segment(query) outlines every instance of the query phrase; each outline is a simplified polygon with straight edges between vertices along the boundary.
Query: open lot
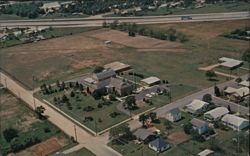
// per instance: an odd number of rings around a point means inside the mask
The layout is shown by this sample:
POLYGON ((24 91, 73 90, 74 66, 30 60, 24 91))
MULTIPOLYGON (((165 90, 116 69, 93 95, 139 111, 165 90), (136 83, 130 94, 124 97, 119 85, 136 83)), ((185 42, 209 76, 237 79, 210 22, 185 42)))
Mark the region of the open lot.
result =
MULTIPOLYGON (((39 147, 43 145, 45 140, 53 138, 52 140, 56 140, 61 143, 59 143, 60 147, 70 143, 69 139, 57 128, 46 120, 44 121, 37 119, 33 111, 32 111, 21 101, 15 97, 7 91, 2 89, 1 91, 0 89, 1 103, 0 116, 1 120, 0 125, 1 123, 1 133, 8 128, 13 128, 18 130, 18 135, 17 139, 18 139, 20 143, 24 143, 27 139, 31 138, 35 138, 39 139, 42 143, 33 146, 24 150, 17 154, 17 156, 29 155, 40 156, 40 154, 35 152, 36 148, 34 147, 39 147), (50 131, 45 132, 44 128, 50 131)), ((10 144, 2 137, 0 137, 0 142, 2 151, 4 155, 10 151, 10 144)), ((50 146, 50 149, 44 148, 43 152, 47 153, 57 149, 50 146)))
POLYGON ((95 156, 92 152, 85 148, 83 148, 79 150, 71 153, 69 154, 66 155, 68 156, 95 156))
MULTIPOLYGON (((239 40, 229 39, 219 36, 225 32, 230 32, 237 28, 241 28, 247 25, 247 20, 240 20, 238 21, 204 22, 190 23, 186 23, 155 25, 149 26, 158 29, 167 29, 171 27, 188 35, 189 41, 183 44, 179 43, 158 40, 140 36, 134 37, 130 37, 125 33, 106 29, 91 31, 75 35, 52 39, 35 43, 28 44, 2 49, 0 53, 1 61, 1 67, 29 87, 36 86, 44 82, 53 82, 57 79, 66 80, 74 76, 90 71, 94 65, 108 63, 112 61, 119 61, 130 64, 138 73, 142 73, 146 76, 154 75, 167 80, 174 85, 185 84, 177 88, 184 94, 213 85, 214 82, 208 81, 204 72, 198 70, 199 67, 203 67, 212 64, 216 63, 218 58, 224 56, 231 57, 239 59, 244 50, 248 48, 248 42, 239 40), (113 42, 109 45, 105 45, 103 41, 110 38, 113 42), (181 50, 186 52, 175 52, 181 50), (144 52, 139 50, 144 48, 144 52)), ((219 82, 227 80, 220 76, 218 78, 219 82)))

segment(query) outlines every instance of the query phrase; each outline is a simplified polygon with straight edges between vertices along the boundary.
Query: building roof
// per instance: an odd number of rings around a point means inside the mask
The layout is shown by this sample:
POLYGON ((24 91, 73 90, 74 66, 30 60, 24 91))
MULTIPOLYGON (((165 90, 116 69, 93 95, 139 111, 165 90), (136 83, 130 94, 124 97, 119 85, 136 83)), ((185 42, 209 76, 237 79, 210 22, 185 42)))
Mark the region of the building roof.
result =
POLYGON ((104 68, 107 69, 111 69, 115 71, 115 72, 123 70, 130 68, 130 65, 126 64, 116 61, 117 62, 114 62, 104 65, 104 68))
POLYGON ((199 155, 197 156, 206 156, 215 152, 209 149, 206 149, 201 152, 197 154, 199 155))
POLYGON ((116 75, 117 74, 113 71, 115 70, 104 70, 106 71, 101 71, 103 72, 93 74, 93 78, 99 81, 100 80, 106 79, 112 77, 116 75))
POLYGON ((161 137, 157 138, 149 143, 150 145, 157 148, 157 149, 161 149, 166 147, 168 143, 161 137))
POLYGON ((237 89, 235 93, 234 94, 235 96, 239 96, 242 97, 248 95, 249 95, 249 88, 247 87, 243 87, 238 89, 237 89))
POLYGON ((174 108, 172 109, 166 113, 171 113, 171 114, 175 115, 179 113, 180 113, 180 112, 179 108, 174 108))
POLYGON ((149 77, 141 80, 141 82, 143 82, 150 85, 151 84, 153 84, 158 82, 161 80, 159 78, 152 76, 153 77, 149 77))
POLYGON ((228 123, 237 127, 241 127, 239 126, 245 122, 249 122, 249 120, 233 115, 229 114, 226 114, 221 120, 224 122, 228 123))
POLYGON ((213 118, 215 119, 220 117, 224 115, 229 113, 228 109, 224 107, 218 107, 205 113, 204 115, 209 115, 213 118))
POLYGON ((88 77, 83 80, 87 82, 87 83, 94 84, 96 81, 90 77, 88 77))
POLYGON ((250 82, 246 80, 243 81, 238 84, 244 86, 246 87, 249 87, 250 86, 250 82))
POLYGON ((232 87, 228 87, 223 91, 226 93, 230 94, 235 93, 237 89, 232 87))
POLYGON ((117 78, 111 78, 109 86, 116 87, 114 88, 120 89, 126 87, 131 85, 129 83, 124 81, 124 80, 117 78))
POLYGON ((209 104, 209 103, 196 99, 194 99, 191 103, 187 105, 187 108, 194 110, 198 110, 204 107, 204 106, 209 104))
POLYGON ((206 124, 208 123, 204 121, 196 118, 194 118, 190 121, 193 126, 197 127, 201 127, 205 124, 206 124))
POLYGON ((54 8, 58 8, 62 5, 59 4, 59 2, 51 2, 47 3, 44 3, 42 7, 40 8, 47 9, 48 8, 49 9, 54 8))
POLYGON ((148 131, 149 130, 145 129, 139 128, 141 129, 136 130, 133 134, 138 138, 142 140, 144 140, 151 135, 155 135, 153 133, 148 131))
POLYGON ((223 57, 218 60, 222 62, 220 65, 225 67, 232 68, 240 65, 244 62, 242 61, 241 61, 229 58, 225 57, 223 57))

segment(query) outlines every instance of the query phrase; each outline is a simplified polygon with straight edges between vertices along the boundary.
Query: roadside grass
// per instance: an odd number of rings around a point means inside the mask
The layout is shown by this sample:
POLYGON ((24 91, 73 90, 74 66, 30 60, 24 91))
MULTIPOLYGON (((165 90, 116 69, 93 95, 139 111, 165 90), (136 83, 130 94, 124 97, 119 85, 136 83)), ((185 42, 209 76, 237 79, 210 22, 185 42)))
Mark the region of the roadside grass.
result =
POLYGON ((45 99, 54 105, 67 114, 86 126, 96 132, 99 132, 111 126, 116 124, 129 118, 129 117, 116 109, 116 105, 118 104, 118 101, 113 101, 112 104, 108 105, 104 105, 100 108, 98 108, 98 104, 102 102, 102 100, 96 100, 90 95, 89 94, 85 95, 82 93, 76 93, 75 97, 72 97, 69 96, 69 93, 66 93, 62 91, 60 92, 55 93, 48 95, 42 95, 42 93, 41 92, 37 93, 37 96, 39 96, 44 99, 45 99), (70 104, 71 102, 72 109, 70 110, 67 105, 68 104, 55 104, 54 99, 54 97, 60 97, 60 99, 63 95, 64 93, 69 99, 70 104), (88 112, 83 110, 84 108, 90 106, 94 108, 94 110, 88 112), (119 114, 119 115, 113 118, 109 115, 114 112, 120 113, 119 114), (85 116, 86 117, 92 117, 94 121, 84 121, 85 116), (77 101, 76 98, 77 95, 81 100, 77 101))
POLYGON ((66 154, 66 156, 94 156, 96 155, 92 153, 92 152, 85 148, 83 148, 79 150, 71 153, 70 154, 66 154))
POLYGON ((5 140, 2 134, 5 129, 10 128, 14 128, 18 130, 18 137, 17 137, 20 143, 22 143, 29 138, 37 138, 42 141, 46 140, 53 136, 61 136, 65 137, 63 133, 56 127, 53 125, 47 120, 41 120, 37 119, 35 113, 27 107, 25 103, 19 100, 8 92, 4 90, 0 90, 0 92, 2 100, 0 113, 1 121, 1 135, 0 139, 1 149, 4 155, 10 152, 11 148, 9 143, 5 140), (45 129, 49 129, 49 131, 45 133, 45 129))

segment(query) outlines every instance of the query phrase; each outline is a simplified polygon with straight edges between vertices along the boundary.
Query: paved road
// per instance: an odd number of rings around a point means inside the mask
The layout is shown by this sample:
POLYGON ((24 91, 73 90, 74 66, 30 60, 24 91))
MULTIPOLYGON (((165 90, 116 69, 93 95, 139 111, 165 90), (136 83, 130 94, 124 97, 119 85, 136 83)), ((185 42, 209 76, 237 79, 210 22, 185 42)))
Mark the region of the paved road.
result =
POLYGON ((58 127, 63 131, 70 136, 74 136, 75 138, 75 134, 76 134, 78 142, 98 156, 121 156, 121 154, 120 154, 106 145, 108 141, 108 136, 101 136, 95 137, 91 135, 84 130, 69 119, 65 117, 50 107, 45 103, 33 97, 32 91, 27 90, 20 84, 11 79, 10 77, 0 72, 0 83, 4 85, 7 88, 14 94, 28 104, 28 106, 34 110, 37 106, 41 106, 45 107, 46 111, 45 110, 45 115, 49 117, 48 120, 50 121, 58 127))
POLYGON ((0 20, 0 27, 4 28, 5 27, 19 27, 36 26, 45 27, 49 26, 56 27, 89 27, 102 26, 102 23, 105 21, 109 23, 114 21, 115 20, 122 22, 142 24, 153 24, 168 23, 189 22, 213 21, 227 20, 231 20, 248 19, 250 18, 249 13, 250 12, 232 12, 228 13, 221 13, 199 14, 195 14, 185 15, 187 16, 191 16, 193 20, 182 20, 180 17, 184 15, 178 15, 156 16, 152 16, 130 17, 114 17, 86 18, 54 19, 46 19, 24 20, 0 20))
MULTIPOLYGON (((214 95, 214 87, 209 87, 211 88, 204 89, 200 91, 185 97, 169 104, 155 110, 156 113, 157 111, 158 116, 159 116, 163 117, 167 111, 171 110, 171 109, 179 107, 180 108, 181 108, 188 104, 192 102, 193 99, 202 99, 203 95, 208 94, 214 95)), ((245 114, 249 113, 249 108, 241 106, 231 102, 223 100, 220 100, 220 98, 213 98, 214 102, 218 105, 225 106, 230 105, 230 106, 232 109, 232 111, 240 112, 241 114, 245 114)), ((235 86, 235 79, 228 81, 221 84, 217 85, 220 89, 222 89, 227 86, 235 86)), ((240 77, 243 79, 247 79, 249 76, 248 74, 240 77)))

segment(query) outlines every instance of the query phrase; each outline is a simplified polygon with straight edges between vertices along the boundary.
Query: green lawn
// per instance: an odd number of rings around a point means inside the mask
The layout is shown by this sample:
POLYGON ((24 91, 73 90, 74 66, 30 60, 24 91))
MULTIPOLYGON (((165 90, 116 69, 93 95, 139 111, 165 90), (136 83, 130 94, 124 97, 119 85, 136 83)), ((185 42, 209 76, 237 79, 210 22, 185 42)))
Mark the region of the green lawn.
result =
POLYGON ((85 125, 94 131, 100 132, 101 131, 128 118, 128 116, 120 112, 116 109, 116 105, 118 104, 118 101, 113 101, 112 104, 108 105, 103 105, 103 107, 102 108, 98 108, 98 103, 103 102, 100 98, 100 100, 95 100, 92 96, 88 94, 84 95, 83 93, 76 93, 75 97, 70 97, 70 95, 69 95, 71 91, 63 92, 65 91, 59 91, 59 92, 48 95, 43 95, 39 91, 38 95, 47 100, 66 113, 77 120, 85 125), (69 98, 69 103, 71 103, 72 109, 70 110, 67 105, 68 104, 55 104, 54 99, 54 97, 62 97, 63 93, 64 94, 69 98), (92 111, 87 112, 83 110, 86 106, 90 106, 94 108, 94 110, 92 111), (84 118, 89 116, 93 117, 94 121, 84 121, 84 118), (113 118, 109 115, 114 112, 118 112, 120 114, 114 118, 113 118), (78 96, 80 100, 78 101, 76 100, 76 96, 78 96))
POLYGON ((1 146, 1 150, 2 150, 4 155, 10 151, 10 143, 7 142, 3 136, 3 131, 8 128, 14 128, 18 130, 18 135, 17 139, 19 140, 20 144, 22 143, 29 138, 36 138, 40 140, 41 141, 48 139, 53 136, 60 136, 64 134, 58 129, 58 128, 53 125, 47 120, 41 120, 37 119, 35 113, 26 106, 26 104, 19 100, 8 92, 4 90, 0 90, 1 98, 2 99, 1 104, 0 116, 1 118, 1 128, 0 132, 1 132, 0 142, 1 146), (45 132, 45 128, 50 130, 47 132, 45 132))
POLYGON ((96 155, 92 153, 92 152, 85 148, 83 148, 79 150, 66 155, 67 156, 94 156, 96 155))

